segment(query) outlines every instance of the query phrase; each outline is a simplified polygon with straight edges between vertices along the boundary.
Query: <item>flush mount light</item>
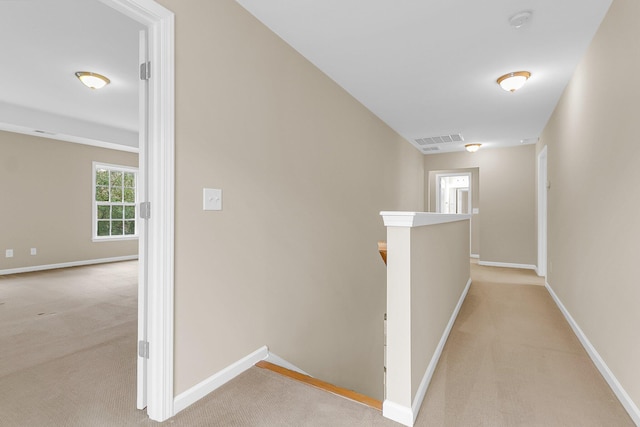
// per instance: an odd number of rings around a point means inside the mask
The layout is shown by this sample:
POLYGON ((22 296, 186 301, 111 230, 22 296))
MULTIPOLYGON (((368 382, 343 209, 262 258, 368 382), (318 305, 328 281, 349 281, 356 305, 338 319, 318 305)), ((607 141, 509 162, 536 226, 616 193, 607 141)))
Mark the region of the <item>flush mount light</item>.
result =
POLYGON ((105 86, 110 83, 110 80, 106 77, 97 73, 89 72, 76 72, 75 74, 78 79, 86 86, 92 89, 99 89, 105 86))
POLYGON ((466 143, 465 148, 468 152, 473 152, 471 153, 478 151, 481 146, 482 145, 478 143, 474 143, 472 144, 467 144, 466 143))
POLYGON ((531 77, 531 73, 527 71, 520 71, 516 72, 512 72, 504 75, 498 78, 497 82, 505 91, 514 92, 522 87, 527 80, 531 77))

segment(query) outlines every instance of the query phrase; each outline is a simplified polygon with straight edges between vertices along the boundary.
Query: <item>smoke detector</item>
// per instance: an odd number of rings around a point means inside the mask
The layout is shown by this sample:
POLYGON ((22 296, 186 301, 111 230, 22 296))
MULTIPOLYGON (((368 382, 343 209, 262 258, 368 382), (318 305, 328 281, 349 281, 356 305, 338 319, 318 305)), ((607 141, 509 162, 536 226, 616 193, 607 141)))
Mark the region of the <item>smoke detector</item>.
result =
POLYGON ((515 28, 518 29, 529 23, 531 19, 532 15, 532 11, 521 11, 510 17, 509 20, 510 25, 515 28))

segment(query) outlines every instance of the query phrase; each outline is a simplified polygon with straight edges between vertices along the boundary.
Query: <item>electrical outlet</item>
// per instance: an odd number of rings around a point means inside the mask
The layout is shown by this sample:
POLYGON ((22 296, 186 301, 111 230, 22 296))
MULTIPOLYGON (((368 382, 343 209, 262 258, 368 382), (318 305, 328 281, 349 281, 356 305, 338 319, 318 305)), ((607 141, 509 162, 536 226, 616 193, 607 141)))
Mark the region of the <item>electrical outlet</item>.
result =
POLYGON ((6 258, 12 258, 14 256, 13 251, 13 249, 7 249, 5 255, 6 258))
POLYGON ((30 255, 37 255, 37 249, 35 248, 31 248, 30 251, 30 255))

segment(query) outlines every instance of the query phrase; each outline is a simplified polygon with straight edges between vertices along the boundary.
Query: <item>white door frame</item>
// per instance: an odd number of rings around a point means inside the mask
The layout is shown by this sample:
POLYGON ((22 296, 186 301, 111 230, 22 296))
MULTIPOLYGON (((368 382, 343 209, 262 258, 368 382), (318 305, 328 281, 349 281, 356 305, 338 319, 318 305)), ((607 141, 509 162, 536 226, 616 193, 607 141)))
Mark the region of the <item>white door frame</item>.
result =
MULTIPOLYGON (((436 173, 435 177, 436 195, 436 212, 441 212, 440 200, 441 198, 440 184, 440 180, 442 177, 459 176, 468 176, 469 180, 468 195, 468 200, 469 214, 473 214, 472 194, 473 180, 471 172, 452 172, 450 173, 436 173)), ((472 254, 472 222, 470 219, 469 224, 469 251, 470 257, 472 254)))
POLYGON ((537 160, 538 177, 537 184, 537 192, 538 244, 538 259, 536 271, 538 275, 546 277, 547 273, 547 198, 547 183, 548 179, 547 172, 547 146, 545 146, 538 155, 537 160))
MULTIPOLYGON (((147 320, 148 302, 148 269, 148 264, 146 259, 148 244, 148 219, 143 218, 139 209, 138 214, 137 229, 139 237, 139 253, 138 257, 139 263, 138 286, 138 341, 137 374, 137 409, 143 409, 147 407, 147 358, 140 356, 140 352, 145 349, 144 343, 148 342, 147 320)), ((138 205, 140 210, 143 203, 148 202, 148 180, 146 174, 148 167, 147 157, 148 149, 148 80, 139 80, 139 122, 138 126, 139 170, 143 172, 138 174, 138 205)), ((148 63, 148 55, 147 28, 139 32, 139 64, 148 63)))
POLYGON ((148 199, 151 203, 151 213, 147 230, 148 243, 143 258, 147 264, 147 333, 149 344, 149 357, 147 363, 147 414, 152 420, 163 421, 174 415, 173 371, 174 331, 174 167, 174 98, 174 14, 152 0, 99 0, 105 4, 146 26, 148 33, 148 52, 151 65, 151 76, 148 87, 149 107, 147 112, 148 130, 148 149, 143 153, 144 147, 140 147, 140 154, 147 160, 139 165, 147 170, 139 170, 148 185, 148 199))
POLYGON ((469 184, 468 205, 470 210, 472 210, 472 174, 469 172, 456 172, 458 173, 452 172, 454 173, 436 173, 435 177, 436 183, 435 181, 436 189, 436 212, 441 212, 440 200, 441 196, 440 185, 440 179, 444 177, 459 176, 469 176, 469 184))

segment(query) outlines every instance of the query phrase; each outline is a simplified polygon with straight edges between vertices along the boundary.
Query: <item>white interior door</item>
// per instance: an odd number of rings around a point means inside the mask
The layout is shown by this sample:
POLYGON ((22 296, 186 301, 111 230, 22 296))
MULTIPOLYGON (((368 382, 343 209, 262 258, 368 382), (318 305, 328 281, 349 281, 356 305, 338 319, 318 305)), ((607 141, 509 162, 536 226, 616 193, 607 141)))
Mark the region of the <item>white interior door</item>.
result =
MULTIPOLYGON (((148 106, 148 80, 142 78, 142 68, 141 73, 139 93, 139 188, 138 199, 139 203, 138 218, 139 248, 138 310, 138 346, 137 369, 137 409, 144 409, 147 405, 147 386, 148 376, 147 372, 148 352, 148 267, 147 257, 148 237, 148 222, 147 215, 143 215, 144 209, 141 205, 148 201, 148 118, 147 114, 148 106)), ((147 64, 148 58, 148 48, 146 30, 142 30, 139 37, 139 64, 147 64)))
POLYGON ((538 258, 537 275, 547 277, 547 196, 548 187, 547 164, 547 147, 545 146, 538 156, 538 181, 537 185, 538 191, 538 258))
POLYGON ((146 43, 142 43, 141 57, 147 56, 152 65, 151 76, 141 84, 140 99, 140 115, 139 180, 140 186, 139 201, 147 203, 153 201, 151 219, 139 220, 140 243, 139 320, 139 332, 142 342, 149 342, 149 358, 138 358, 138 395, 137 406, 142 409, 146 406, 147 414, 151 420, 162 422, 174 415, 173 368, 174 338, 174 270, 175 140, 175 42, 175 16, 171 11, 152 0, 99 0, 147 27, 146 43))

